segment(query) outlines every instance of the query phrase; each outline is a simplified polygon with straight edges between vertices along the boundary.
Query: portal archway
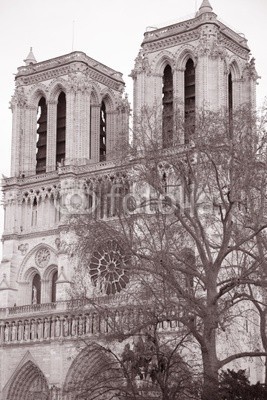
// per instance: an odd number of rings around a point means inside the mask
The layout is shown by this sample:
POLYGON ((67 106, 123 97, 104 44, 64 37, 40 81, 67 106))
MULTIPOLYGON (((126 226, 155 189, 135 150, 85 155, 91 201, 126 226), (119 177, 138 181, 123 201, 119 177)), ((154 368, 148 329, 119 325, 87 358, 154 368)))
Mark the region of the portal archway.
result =
POLYGON ((16 374, 13 381, 10 386, 6 400, 49 400, 49 390, 47 382, 45 377, 41 370, 31 361, 27 361, 20 370, 16 374))
POLYGON ((124 380, 116 359, 106 348, 98 344, 92 343, 82 350, 74 360, 68 372, 63 389, 63 396, 64 400, 89 400, 96 398, 99 400, 107 400, 116 399, 116 392, 122 387, 124 380))

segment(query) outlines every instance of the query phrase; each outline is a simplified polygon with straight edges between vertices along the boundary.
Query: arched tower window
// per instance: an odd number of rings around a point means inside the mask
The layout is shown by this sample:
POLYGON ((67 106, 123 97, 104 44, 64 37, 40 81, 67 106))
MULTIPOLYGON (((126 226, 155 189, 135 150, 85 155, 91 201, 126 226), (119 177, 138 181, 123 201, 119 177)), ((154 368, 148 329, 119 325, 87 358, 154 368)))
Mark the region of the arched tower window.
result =
POLYGON ((35 274, 33 278, 32 285, 32 304, 40 304, 41 302, 41 281, 40 276, 39 274, 35 274))
POLYGON ((163 92, 162 101, 162 108, 163 106, 162 115, 162 144, 164 148, 168 147, 172 144, 173 140, 173 76, 171 66, 167 65, 164 70, 163 75, 163 79, 162 94, 163 92))
POLYGON ((232 76, 231 71, 228 76, 228 104, 229 112, 232 112, 233 108, 233 87, 232 76))
POLYGON ((105 161, 106 159, 106 130, 107 126, 106 117, 106 107, 104 102, 102 100, 100 111, 100 148, 99 146, 100 152, 100 161, 105 161))
POLYGON ((37 132, 36 155, 36 172, 37 174, 42 173, 46 171, 46 165, 47 143, 47 108, 46 101, 44 97, 42 97, 39 102, 38 104, 37 115, 37 132))
POLYGON ((184 112, 185 122, 185 143, 188 143, 190 134, 194 132, 195 122, 195 69, 193 59, 189 58, 186 64, 184 75, 184 100, 185 108, 184 112))
POLYGON ((65 159, 65 152, 66 130, 66 97, 64 92, 61 92, 58 98, 57 111, 57 127, 56 148, 56 162, 62 163, 65 159))
POLYGON ((56 302, 56 284, 58 277, 58 271, 55 271, 52 276, 52 280, 51 285, 52 285, 51 292, 51 302, 56 302))
POLYGON ((36 197, 35 196, 32 204, 32 210, 31 221, 31 225, 32 227, 36 227, 37 225, 37 209, 38 205, 36 197))

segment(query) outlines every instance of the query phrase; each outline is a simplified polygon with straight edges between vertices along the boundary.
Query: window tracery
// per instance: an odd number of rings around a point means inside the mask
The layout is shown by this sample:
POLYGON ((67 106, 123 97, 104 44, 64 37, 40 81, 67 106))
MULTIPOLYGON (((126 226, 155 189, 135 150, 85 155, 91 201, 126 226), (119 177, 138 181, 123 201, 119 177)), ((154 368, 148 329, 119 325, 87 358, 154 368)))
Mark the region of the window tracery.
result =
POLYGON ((129 273, 127 266, 129 260, 122 249, 117 242, 115 240, 107 242, 94 251, 91 260, 89 267, 89 270, 92 282, 95 287, 99 288, 100 292, 107 294, 107 295, 114 294, 120 291, 125 288, 129 281, 129 273))

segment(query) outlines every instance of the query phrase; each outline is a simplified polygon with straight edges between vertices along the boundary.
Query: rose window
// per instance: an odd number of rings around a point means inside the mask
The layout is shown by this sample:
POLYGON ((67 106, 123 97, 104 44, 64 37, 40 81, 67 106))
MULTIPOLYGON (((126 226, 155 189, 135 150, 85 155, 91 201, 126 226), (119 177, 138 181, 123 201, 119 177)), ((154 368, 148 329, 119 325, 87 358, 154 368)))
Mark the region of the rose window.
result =
POLYGON ((92 282, 101 292, 109 295, 117 293, 121 291, 126 286, 129 281, 129 272, 127 266, 129 259, 124 253, 122 249, 117 242, 113 241, 109 241, 100 247, 93 253, 90 264, 90 274, 92 282))

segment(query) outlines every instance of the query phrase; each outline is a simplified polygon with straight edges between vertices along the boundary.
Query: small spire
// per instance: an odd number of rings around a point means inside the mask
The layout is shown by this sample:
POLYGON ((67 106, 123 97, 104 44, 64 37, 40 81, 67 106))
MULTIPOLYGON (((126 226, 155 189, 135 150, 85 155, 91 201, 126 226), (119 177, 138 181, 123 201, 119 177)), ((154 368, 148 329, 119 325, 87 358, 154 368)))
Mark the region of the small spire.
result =
POLYGON ((210 4, 209 0, 203 0, 201 5, 197 13, 197 15, 199 15, 203 13, 210 12, 214 11, 213 10, 212 6, 210 4))
POLYGON ((27 57, 24 61, 26 65, 26 66, 37 63, 37 62, 33 53, 32 48, 33 47, 30 47, 30 51, 27 57))

